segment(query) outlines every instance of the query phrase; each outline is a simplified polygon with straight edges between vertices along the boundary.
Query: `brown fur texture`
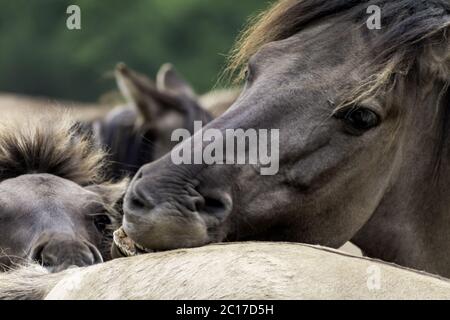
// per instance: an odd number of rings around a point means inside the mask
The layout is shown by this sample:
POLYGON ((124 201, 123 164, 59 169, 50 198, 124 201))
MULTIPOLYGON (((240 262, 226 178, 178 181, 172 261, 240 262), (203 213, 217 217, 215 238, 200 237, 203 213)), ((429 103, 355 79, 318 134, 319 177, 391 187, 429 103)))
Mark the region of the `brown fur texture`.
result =
POLYGON ((103 182, 102 172, 105 166, 104 153, 93 145, 91 140, 86 136, 80 133, 68 114, 57 112, 58 116, 44 113, 40 115, 36 113, 33 117, 23 116, 4 118, 0 124, 0 181, 26 174, 47 173, 72 181, 82 186, 103 182))

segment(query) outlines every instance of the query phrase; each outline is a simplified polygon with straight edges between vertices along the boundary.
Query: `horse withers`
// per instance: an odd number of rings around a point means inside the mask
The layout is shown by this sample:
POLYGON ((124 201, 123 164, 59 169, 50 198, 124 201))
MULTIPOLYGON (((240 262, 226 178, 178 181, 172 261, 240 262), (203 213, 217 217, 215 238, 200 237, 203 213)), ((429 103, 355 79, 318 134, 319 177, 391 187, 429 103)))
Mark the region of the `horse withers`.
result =
MULTIPOLYGON (((274 175, 261 175, 262 165, 246 164, 175 164, 170 154, 141 168, 130 185, 124 203, 124 230, 132 240, 148 251, 200 246, 213 242, 247 240, 296 241, 338 248, 351 239, 369 256, 450 277, 450 199, 448 195, 450 174, 450 117, 448 84, 450 57, 447 34, 450 24, 450 6, 448 1, 382 0, 365 1, 287 0, 278 2, 245 34, 236 50, 232 66, 246 71, 246 85, 240 97, 227 113, 207 125, 203 130, 212 129, 223 134, 229 129, 279 129, 279 173, 274 175), (367 8, 371 4, 378 5, 383 11, 381 30, 371 30, 366 26, 367 8)), ((200 140, 192 149, 205 149, 205 142, 200 140)))
POLYGON ((14 268, 18 265, 34 260, 54 273, 72 266, 85 266, 95 264, 110 259, 110 246, 113 229, 120 225, 121 216, 115 207, 125 192, 126 180, 112 184, 103 178, 106 165, 103 151, 96 148, 91 140, 81 134, 66 114, 54 110, 50 113, 29 113, 25 116, 19 112, 15 115, 4 117, 0 124, 0 266, 2 270, 14 268))

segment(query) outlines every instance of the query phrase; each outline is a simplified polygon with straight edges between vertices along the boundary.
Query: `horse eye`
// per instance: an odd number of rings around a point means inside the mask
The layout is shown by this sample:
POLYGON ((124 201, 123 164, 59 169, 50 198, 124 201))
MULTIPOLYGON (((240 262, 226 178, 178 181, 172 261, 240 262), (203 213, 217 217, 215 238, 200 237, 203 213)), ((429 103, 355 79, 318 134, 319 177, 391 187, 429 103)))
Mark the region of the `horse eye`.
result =
POLYGON ((246 68, 244 72, 244 77, 245 81, 248 81, 250 77, 250 72, 249 68, 246 68))
POLYGON ((371 129, 377 126, 380 122, 380 117, 376 113, 371 110, 367 108, 361 107, 354 107, 349 110, 339 112, 336 117, 343 120, 349 128, 356 130, 360 133, 371 129))
POLYGON ((254 78, 254 72, 253 67, 249 64, 246 68, 244 72, 244 78, 245 82, 249 83, 253 82, 254 78))
POLYGON ((103 232, 105 231, 109 224, 110 225, 112 223, 110 218, 106 215, 104 214, 94 215, 94 224, 98 231, 103 232))

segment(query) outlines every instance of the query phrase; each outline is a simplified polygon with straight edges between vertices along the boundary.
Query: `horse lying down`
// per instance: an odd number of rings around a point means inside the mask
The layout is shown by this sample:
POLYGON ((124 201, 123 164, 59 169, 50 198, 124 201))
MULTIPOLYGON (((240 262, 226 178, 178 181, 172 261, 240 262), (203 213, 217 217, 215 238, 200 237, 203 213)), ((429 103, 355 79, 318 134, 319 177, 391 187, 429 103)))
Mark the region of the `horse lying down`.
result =
POLYGON ((54 272, 73 266, 86 266, 110 259, 109 249, 112 237, 112 230, 120 224, 121 216, 115 206, 122 197, 126 187, 126 179, 113 184, 104 178, 105 165, 105 156, 101 149, 97 149, 88 137, 79 133, 73 121, 64 113, 54 111, 50 114, 44 112, 4 116, 0 122, 0 270, 7 269, 19 263, 35 261, 54 272))
POLYGON ((44 269, 38 266, 32 266, 13 272, 0 274, 0 299, 214 299, 446 299, 450 298, 450 282, 441 278, 399 267, 378 261, 351 256, 334 250, 298 244, 276 243, 235 243, 214 245, 193 249, 186 249, 142 255, 116 260, 91 267, 67 270, 58 274, 50 274, 44 269))

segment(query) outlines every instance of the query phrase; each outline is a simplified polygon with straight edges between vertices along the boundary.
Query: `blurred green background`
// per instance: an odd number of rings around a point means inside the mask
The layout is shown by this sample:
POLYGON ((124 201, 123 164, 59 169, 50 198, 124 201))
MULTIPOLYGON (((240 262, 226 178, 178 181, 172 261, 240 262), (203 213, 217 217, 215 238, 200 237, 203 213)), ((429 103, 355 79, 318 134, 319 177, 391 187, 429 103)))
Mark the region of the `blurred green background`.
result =
POLYGON ((202 93, 213 87, 225 62, 225 56, 229 51, 237 35, 246 23, 249 16, 254 15, 266 8, 270 1, 260 0, 137 0, 126 1, 120 0, 95 1, 91 0, 67 1, 63 0, 0 0, 0 91, 5 91, 83 101, 95 101, 102 94, 115 88, 111 73, 116 63, 122 61, 134 68, 153 77, 162 63, 171 62, 194 86, 197 92, 202 93), (66 28, 66 9, 71 3, 81 6, 81 20, 82 30, 71 31, 66 28))

